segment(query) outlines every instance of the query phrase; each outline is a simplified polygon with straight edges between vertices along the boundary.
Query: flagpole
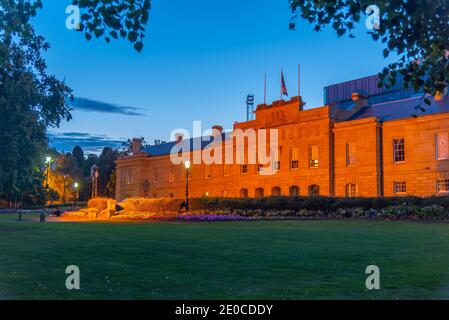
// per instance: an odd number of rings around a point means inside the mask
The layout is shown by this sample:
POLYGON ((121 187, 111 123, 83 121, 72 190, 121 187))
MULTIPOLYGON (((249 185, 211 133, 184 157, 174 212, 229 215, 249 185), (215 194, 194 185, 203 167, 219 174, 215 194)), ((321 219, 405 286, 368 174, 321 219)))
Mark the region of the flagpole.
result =
POLYGON ((282 80, 283 71, 281 67, 280 83, 280 99, 281 101, 283 97, 283 93, 282 80))
POLYGON ((267 102, 267 75, 265 72, 264 77, 264 104, 268 103, 267 102))

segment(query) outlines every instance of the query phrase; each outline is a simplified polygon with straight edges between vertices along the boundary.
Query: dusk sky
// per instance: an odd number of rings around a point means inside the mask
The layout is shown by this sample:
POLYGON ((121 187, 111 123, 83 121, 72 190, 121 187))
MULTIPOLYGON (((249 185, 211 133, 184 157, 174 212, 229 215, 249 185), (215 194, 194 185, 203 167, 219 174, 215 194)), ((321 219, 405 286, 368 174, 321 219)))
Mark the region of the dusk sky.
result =
POLYGON ((323 86, 377 73, 389 62, 382 57, 382 45, 371 40, 362 21, 354 39, 338 38, 334 30, 329 28, 320 33, 315 33, 307 22, 299 20, 296 31, 289 30, 288 25, 291 14, 287 1, 269 0, 229 0, 225 2, 205 0, 186 1, 174 0, 153 0, 142 53, 136 53, 129 42, 121 40, 106 44, 103 39, 86 41, 82 34, 65 28, 67 0, 44 1, 44 7, 35 20, 36 29, 53 46, 46 55, 49 71, 66 80, 77 99, 74 105, 73 120, 49 131, 53 144, 59 150, 70 151, 75 143, 92 150, 102 146, 115 145, 123 139, 144 136, 149 143, 156 139, 168 140, 172 130, 179 127, 192 131, 192 121, 201 119, 204 130, 217 123, 230 130, 234 121, 244 121, 246 116, 245 101, 247 93, 255 93, 256 103, 263 103, 263 79, 266 72, 268 79, 268 101, 278 100, 280 93, 279 75, 282 67, 290 97, 297 94, 297 64, 301 64, 302 96, 307 103, 306 108, 321 106, 323 102, 323 86))

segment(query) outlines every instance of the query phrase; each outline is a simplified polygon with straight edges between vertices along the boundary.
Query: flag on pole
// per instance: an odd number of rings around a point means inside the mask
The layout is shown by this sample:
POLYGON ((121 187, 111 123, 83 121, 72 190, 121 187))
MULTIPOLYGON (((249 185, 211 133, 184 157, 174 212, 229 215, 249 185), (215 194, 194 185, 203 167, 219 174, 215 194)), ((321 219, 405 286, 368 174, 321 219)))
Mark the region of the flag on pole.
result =
POLYGON ((288 94, 286 86, 284 77, 283 72, 283 70, 281 70, 281 99, 284 95, 288 97, 288 94))

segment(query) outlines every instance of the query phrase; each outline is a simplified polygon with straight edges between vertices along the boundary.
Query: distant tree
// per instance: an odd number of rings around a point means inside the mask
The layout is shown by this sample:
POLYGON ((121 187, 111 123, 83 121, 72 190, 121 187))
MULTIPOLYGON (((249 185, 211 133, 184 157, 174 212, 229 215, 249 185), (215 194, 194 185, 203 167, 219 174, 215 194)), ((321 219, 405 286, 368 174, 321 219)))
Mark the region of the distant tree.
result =
POLYGON ((107 183, 106 190, 106 195, 109 197, 113 198, 115 197, 116 185, 116 169, 114 169, 111 174, 107 183))
POLYGON ((113 149, 109 147, 105 147, 99 157, 98 166, 100 176, 99 177, 98 188, 99 186, 99 194, 104 194, 102 195, 110 196, 109 191, 107 187, 109 181, 116 167, 115 161, 117 160, 118 156, 118 151, 113 149))
MULTIPOLYGON (((70 88, 64 82, 47 73, 47 67, 42 54, 49 49, 49 45, 42 36, 36 34, 31 22, 42 7, 42 0, 0 0, 0 110, 2 114, 0 118, 0 144, 1 148, 0 167, 0 197, 10 199, 24 192, 35 192, 35 183, 36 175, 44 165, 47 142, 46 131, 48 127, 58 127, 62 120, 71 120, 69 102, 72 97, 70 88)), ((80 30, 88 40, 94 37, 102 37, 108 42, 119 37, 125 38, 133 44, 135 50, 141 51, 143 47, 144 28, 149 18, 150 0, 133 0, 113 1, 93 0, 89 1, 79 0, 72 3, 79 6, 82 12, 80 30)))
POLYGON ((84 152, 80 146, 75 146, 72 151, 72 155, 77 164, 78 168, 82 169, 85 161, 84 152))
POLYGON ((91 169, 93 165, 97 165, 98 167, 98 162, 99 160, 97 155, 95 154, 88 154, 87 157, 84 162, 83 167, 83 175, 87 177, 88 175, 89 177, 91 173, 91 169))
POLYGON ((448 88, 449 80, 449 0, 395 0, 391 1, 383 0, 374 1, 370 0, 289 0, 293 16, 289 27, 294 28, 299 16, 313 25, 315 31, 321 31, 325 26, 331 25, 340 37, 347 33, 350 37, 354 37, 352 32, 357 24, 365 14, 367 7, 374 4, 379 8, 380 18, 379 29, 368 30, 373 40, 380 41, 386 45, 383 53, 386 58, 391 53, 395 53, 398 57, 397 61, 389 65, 379 74, 382 81, 379 85, 389 87, 395 84, 399 76, 403 78, 405 88, 412 87, 417 91, 422 87, 426 93, 434 95, 438 92, 442 93, 448 88))

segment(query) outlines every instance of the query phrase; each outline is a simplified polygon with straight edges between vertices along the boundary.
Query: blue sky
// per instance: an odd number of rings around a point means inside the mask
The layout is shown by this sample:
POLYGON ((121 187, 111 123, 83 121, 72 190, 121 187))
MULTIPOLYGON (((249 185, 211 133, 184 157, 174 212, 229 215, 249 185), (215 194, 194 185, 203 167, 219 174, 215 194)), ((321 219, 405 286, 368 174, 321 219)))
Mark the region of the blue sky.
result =
POLYGON ((192 129, 192 120, 202 120, 204 130, 215 124, 219 124, 226 128, 232 128, 233 121, 245 121, 245 101, 247 93, 255 93, 257 103, 263 103, 263 79, 266 72, 268 79, 268 101, 279 99, 279 73, 283 69, 290 96, 297 95, 297 64, 301 64, 302 95, 307 104, 306 108, 321 106, 323 102, 323 86, 377 73, 389 62, 382 57, 383 46, 369 39, 363 20, 356 33, 356 39, 339 38, 331 28, 319 33, 313 32, 311 26, 304 21, 299 21, 296 32, 288 29, 290 14, 287 1, 271 0, 235 0, 221 1, 199 0, 190 1, 172 0, 153 0, 144 48, 141 53, 135 52, 129 42, 119 40, 106 45, 103 39, 86 41, 80 33, 65 28, 66 8, 71 0, 48 0, 35 20, 36 31, 45 36, 52 47, 46 54, 49 71, 66 80, 78 99, 71 121, 51 130, 51 137, 58 149, 68 151, 72 148, 70 137, 78 137, 73 141, 80 144, 91 135, 90 148, 97 137, 99 147, 107 140, 115 141, 131 137, 144 136, 148 142, 157 139, 167 139, 174 128, 192 129))

